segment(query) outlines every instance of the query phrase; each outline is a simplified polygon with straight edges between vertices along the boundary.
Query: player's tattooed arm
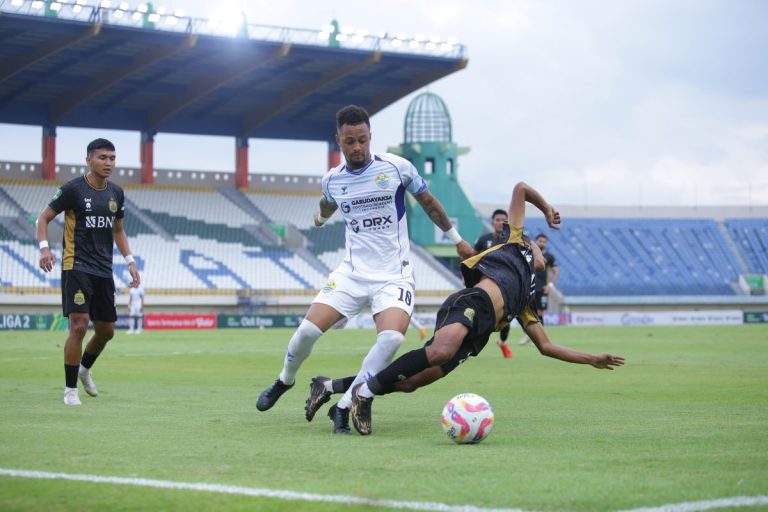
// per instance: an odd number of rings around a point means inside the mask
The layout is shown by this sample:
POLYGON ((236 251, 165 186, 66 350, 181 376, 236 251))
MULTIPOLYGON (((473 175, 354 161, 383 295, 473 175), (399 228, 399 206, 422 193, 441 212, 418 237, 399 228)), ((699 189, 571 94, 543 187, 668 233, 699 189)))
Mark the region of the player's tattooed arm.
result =
POLYGON ((432 195, 429 191, 426 191, 414 197, 431 220, 436 225, 453 240, 456 244, 457 253, 462 260, 466 259, 476 254, 476 252, 469 243, 462 239, 454 227, 445 210, 439 200, 432 195))
POLYGON ((328 218, 337 210, 338 206, 336 203, 331 203, 327 201, 325 197, 322 197, 319 204, 320 208, 320 213, 323 217, 328 218))
POLYGON ((324 196, 320 199, 319 206, 319 210, 314 212, 313 217, 314 225, 317 227, 323 226, 327 220, 331 217, 338 207, 339 206, 335 203, 328 202, 324 196))
POLYGON ((428 191, 425 191, 418 195, 414 196, 417 201, 430 219, 436 225, 444 232, 450 230, 453 226, 445 210, 439 200, 428 191))

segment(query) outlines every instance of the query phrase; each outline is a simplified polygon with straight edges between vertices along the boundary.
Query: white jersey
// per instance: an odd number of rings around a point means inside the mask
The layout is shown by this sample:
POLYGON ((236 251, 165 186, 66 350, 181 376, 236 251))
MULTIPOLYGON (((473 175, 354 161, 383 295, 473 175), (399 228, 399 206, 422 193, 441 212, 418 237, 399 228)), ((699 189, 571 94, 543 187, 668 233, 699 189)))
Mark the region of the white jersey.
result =
POLYGON ((416 196, 426 191, 427 185, 415 168, 407 159, 391 154, 372 154, 372 160, 363 169, 351 170, 342 164, 330 170, 322 179, 322 189, 326 201, 337 205, 346 225, 346 251, 345 258, 336 271, 364 281, 385 281, 412 277, 412 264, 410 257, 410 247, 405 209, 405 190, 416 196))
POLYGON ((130 298, 129 305, 129 316, 138 316, 142 314, 142 306, 144 295, 144 289, 140 286, 138 287, 129 289, 129 294, 130 298))

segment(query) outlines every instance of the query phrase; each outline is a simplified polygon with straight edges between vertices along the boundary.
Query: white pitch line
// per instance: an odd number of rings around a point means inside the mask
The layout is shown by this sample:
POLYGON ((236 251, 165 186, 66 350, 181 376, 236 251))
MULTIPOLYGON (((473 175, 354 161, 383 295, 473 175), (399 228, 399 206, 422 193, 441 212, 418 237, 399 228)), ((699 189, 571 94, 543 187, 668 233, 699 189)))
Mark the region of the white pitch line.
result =
MULTIPOLYGON (((415 502, 369 499, 352 496, 319 494, 214 484, 178 482, 138 478, 108 477, 93 475, 58 473, 0 468, 0 476, 36 479, 80 481, 94 483, 102 483, 164 489, 187 490, 279 499, 293 501, 321 502, 354 505, 434 512, 530 512, 521 509, 497 508, 486 508, 469 505, 451 505, 433 502, 415 502)), ((768 505, 768 496, 740 496, 706 501, 688 502, 625 510, 620 512, 695 512, 730 507, 746 507, 768 505)))
POLYGON ((453 505, 431 502, 413 502, 389 500, 370 499, 353 496, 335 495, 328 495, 280 490, 213 484, 177 482, 139 478, 109 477, 93 475, 58 473, 0 468, 0 475, 12 477, 51 480, 63 480, 136 486, 162 489, 189 490, 247 496, 272 498, 284 500, 335 503, 346 505, 354 505, 434 512, 527 512, 520 509, 505 509, 486 508, 467 505, 453 505))
POLYGON ((768 496, 755 496, 753 497, 743 496, 732 497, 713 500, 661 505, 656 507, 649 507, 626 510, 620 512, 694 512, 710 510, 729 507, 748 507, 764 505, 768 505, 768 496))

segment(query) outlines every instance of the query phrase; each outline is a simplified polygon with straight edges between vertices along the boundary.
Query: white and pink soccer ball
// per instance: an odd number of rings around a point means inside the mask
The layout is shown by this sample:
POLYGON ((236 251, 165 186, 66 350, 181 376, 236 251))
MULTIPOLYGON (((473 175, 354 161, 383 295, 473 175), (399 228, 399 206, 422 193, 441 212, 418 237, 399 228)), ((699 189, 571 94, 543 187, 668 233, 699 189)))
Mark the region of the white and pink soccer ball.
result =
POLYGON ((494 423, 494 415, 489 403, 481 396, 471 393, 465 393, 456 396, 449 400, 443 409, 441 421, 443 429, 451 440, 459 444, 479 443, 491 433, 494 423))

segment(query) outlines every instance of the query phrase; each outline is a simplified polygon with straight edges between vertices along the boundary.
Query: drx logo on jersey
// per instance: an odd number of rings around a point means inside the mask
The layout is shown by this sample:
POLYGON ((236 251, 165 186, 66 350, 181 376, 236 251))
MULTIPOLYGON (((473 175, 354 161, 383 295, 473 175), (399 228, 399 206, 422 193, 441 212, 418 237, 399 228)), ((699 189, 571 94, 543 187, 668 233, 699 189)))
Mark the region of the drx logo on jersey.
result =
MULTIPOLYGON (((393 222, 390 215, 386 216, 367 218, 362 219, 362 229, 374 231, 385 229, 389 225, 393 224, 393 222)), ((361 227, 357 220, 354 220, 349 223, 351 228, 356 234, 360 231, 361 227)))

